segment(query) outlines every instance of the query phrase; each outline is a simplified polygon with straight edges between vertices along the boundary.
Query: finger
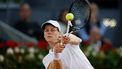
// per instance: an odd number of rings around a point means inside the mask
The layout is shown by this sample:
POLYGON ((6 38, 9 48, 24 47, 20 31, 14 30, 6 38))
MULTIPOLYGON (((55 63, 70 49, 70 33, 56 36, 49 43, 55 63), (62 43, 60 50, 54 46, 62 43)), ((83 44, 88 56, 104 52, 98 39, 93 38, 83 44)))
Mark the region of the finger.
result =
POLYGON ((59 36, 57 39, 57 42, 55 43, 61 42, 62 38, 62 37, 59 36))
POLYGON ((59 46, 63 45, 62 41, 61 43, 60 41, 59 46))
POLYGON ((64 45, 60 42, 58 42, 55 44, 55 46, 59 46, 64 45))
POLYGON ((62 38, 67 39, 70 38, 66 36, 62 38))
POLYGON ((63 44, 64 48, 66 45, 67 44, 63 44))
POLYGON ((64 34, 63 36, 68 36, 68 34, 64 34))
POLYGON ((61 53, 62 52, 64 48, 59 48, 54 51, 57 53, 61 53))
POLYGON ((67 39, 66 40, 70 38, 68 37, 63 37, 63 39, 67 39))
POLYGON ((60 47, 59 52, 61 52, 65 49, 63 48, 61 48, 60 47))
POLYGON ((65 46, 63 45, 59 46, 62 48, 65 48, 65 46))

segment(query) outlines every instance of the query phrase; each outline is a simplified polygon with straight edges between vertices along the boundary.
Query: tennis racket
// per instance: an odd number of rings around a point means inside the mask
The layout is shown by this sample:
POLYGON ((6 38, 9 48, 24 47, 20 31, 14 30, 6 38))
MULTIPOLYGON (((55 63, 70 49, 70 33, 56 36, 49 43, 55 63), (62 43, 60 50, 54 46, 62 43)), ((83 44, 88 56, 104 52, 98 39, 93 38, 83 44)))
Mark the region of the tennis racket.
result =
POLYGON ((91 15, 91 13, 90 4, 88 0, 76 0, 70 5, 69 12, 70 14, 71 12, 74 16, 74 20, 73 20, 71 29, 72 31, 70 33, 76 32, 81 29, 85 27, 88 23, 90 19, 91 15))

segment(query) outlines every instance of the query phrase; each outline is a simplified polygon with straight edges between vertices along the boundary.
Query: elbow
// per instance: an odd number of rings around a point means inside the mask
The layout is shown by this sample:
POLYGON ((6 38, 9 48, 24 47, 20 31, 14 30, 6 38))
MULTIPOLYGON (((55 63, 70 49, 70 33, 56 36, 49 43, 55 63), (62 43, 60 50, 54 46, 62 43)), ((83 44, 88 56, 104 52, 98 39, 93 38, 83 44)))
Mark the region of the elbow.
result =
POLYGON ((78 38, 76 43, 79 45, 82 41, 82 39, 78 38))
POLYGON ((73 45, 79 45, 82 41, 83 40, 80 39, 76 40, 70 43, 73 45))
POLYGON ((78 45, 83 41, 79 38, 76 43, 78 45))
POLYGON ((80 39, 80 38, 76 36, 71 34, 70 37, 71 40, 70 41, 71 44, 75 45, 79 45, 82 41, 82 39, 80 39))

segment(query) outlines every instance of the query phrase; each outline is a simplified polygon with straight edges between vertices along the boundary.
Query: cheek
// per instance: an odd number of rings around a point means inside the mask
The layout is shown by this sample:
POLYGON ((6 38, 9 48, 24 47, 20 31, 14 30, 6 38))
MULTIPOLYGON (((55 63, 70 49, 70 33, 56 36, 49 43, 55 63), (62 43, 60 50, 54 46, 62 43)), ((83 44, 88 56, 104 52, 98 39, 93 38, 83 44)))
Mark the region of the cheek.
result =
POLYGON ((53 37, 52 40, 57 40, 59 37, 59 33, 53 33, 53 37))
POLYGON ((47 41, 47 35, 48 34, 44 33, 44 37, 47 41))
POLYGON ((60 34, 58 33, 53 34, 56 36, 53 36, 58 38, 60 34))

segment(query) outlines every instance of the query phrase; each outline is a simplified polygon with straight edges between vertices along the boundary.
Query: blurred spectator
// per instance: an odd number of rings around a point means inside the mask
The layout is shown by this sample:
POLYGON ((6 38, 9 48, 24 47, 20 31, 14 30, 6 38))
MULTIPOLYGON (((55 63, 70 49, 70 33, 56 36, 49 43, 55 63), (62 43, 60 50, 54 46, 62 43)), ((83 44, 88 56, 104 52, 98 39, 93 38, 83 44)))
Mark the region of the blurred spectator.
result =
POLYGON ((31 16, 32 14, 31 9, 29 5, 30 4, 24 3, 20 6, 19 16, 20 14, 20 19, 19 20, 15 22, 14 27, 18 30, 28 35, 37 39, 39 39, 37 40, 44 38, 41 36, 43 36, 42 32, 39 30, 41 30, 40 25, 39 25, 35 22, 31 21, 31 16))
POLYGON ((95 3, 91 3, 91 15, 90 20, 86 26, 85 29, 81 29, 80 32, 79 34, 78 32, 78 36, 84 40, 88 40, 89 39, 89 35, 88 34, 90 33, 88 33, 90 30, 90 28, 95 26, 99 28, 100 28, 100 33, 103 35, 106 29, 104 25, 102 24, 104 23, 100 23, 102 22, 98 19, 99 17, 98 16, 99 12, 99 8, 98 7, 95 3))
MULTIPOLYGON (((3 49, 4 46, 2 42, 6 41, 0 37, 0 52, 2 47, 3 49)), ((0 34, 0 36, 1 36, 1 35, 0 34)))
POLYGON ((91 27, 96 26, 100 28, 100 22, 98 18, 98 11, 99 13, 98 6, 94 3, 92 3, 91 6, 91 15, 90 20, 87 26, 86 27, 87 34, 88 32, 89 31, 91 27))
POLYGON ((61 28, 63 34, 66 33, 67 25, 67 21, 65 17, 68 12, 68 9, 62 9, 59 14, 59 16, 58 20, 60 24, 61 28))
POLYGON ((5 50, 7 49, 7 45, 6 47, 4 43, 5 41, 2 37, 1 39, 1 34, 0 36, 0 54, 6 53, 5 52, 5 50))
POLYGON ((96 27, 92 27, 89 32, 89 40, 87 42, 83 42, 83 43, 87 43, 88 46, 92 46, 91 47, 93 51, 98 51, 96 52, 102 51, 106 53, 107 52, 112 48, 112 44, 111 41, 106 38, 103 37, 100 32, 100 29, 96 27))

